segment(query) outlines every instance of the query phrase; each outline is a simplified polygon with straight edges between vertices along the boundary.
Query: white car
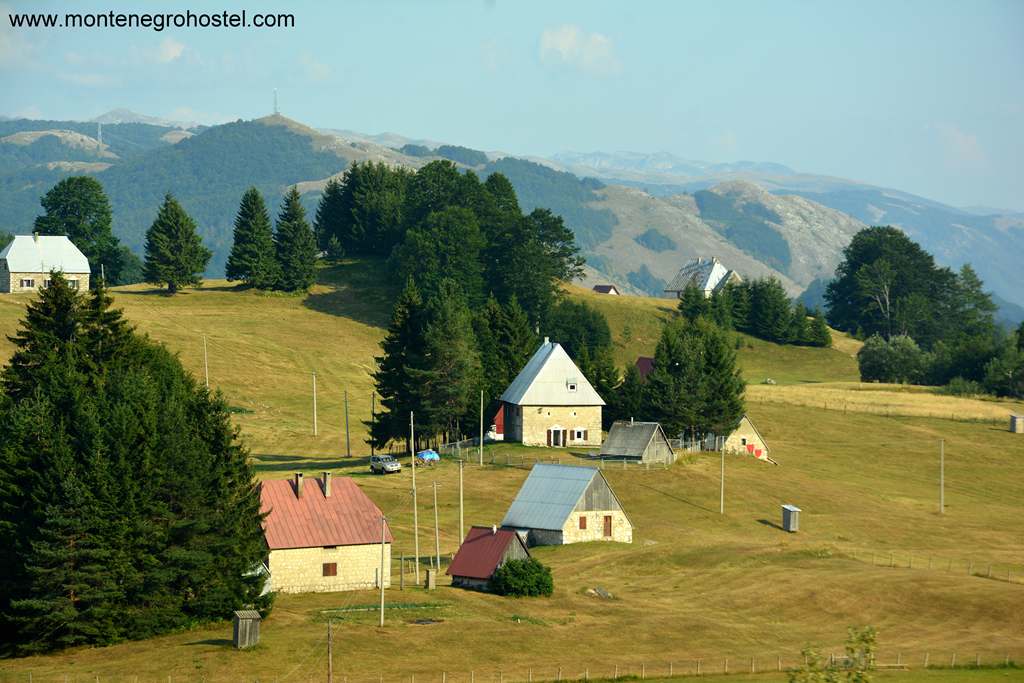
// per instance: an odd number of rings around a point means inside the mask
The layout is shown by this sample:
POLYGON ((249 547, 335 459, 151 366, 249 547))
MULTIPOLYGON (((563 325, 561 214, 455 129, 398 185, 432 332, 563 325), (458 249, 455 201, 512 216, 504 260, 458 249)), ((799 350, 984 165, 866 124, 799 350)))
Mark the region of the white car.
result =
POLYGON ((381 474, 396 473, 401 471, 401 463, 391 455, 375 455, 370 457, 370 468, 371 472, 381 474))

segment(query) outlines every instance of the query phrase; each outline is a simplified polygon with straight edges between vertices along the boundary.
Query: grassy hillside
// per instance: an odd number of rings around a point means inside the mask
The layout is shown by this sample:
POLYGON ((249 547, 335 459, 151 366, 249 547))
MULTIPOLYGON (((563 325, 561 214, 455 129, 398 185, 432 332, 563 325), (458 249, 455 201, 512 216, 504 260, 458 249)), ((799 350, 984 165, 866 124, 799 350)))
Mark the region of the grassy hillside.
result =
MULTIPOLYGON (((1020 492, 1024 484, 1024 439, 988 423, 873 414, 855 407, 802 405, 784 392, 835 390, 848 401, 868 392, 860 384, 837 382, 855 377, 854 342, 839 336, 839 349, 795 349, 752 341, 740 351, 745 373, 755 381, 770 373, 780 385, 751 387, 750 411, 780 464, 776 467, 740 456, 727 458, 726 515, 718 514, 720 461, 713 455, 687 455, 670 470, 608 469, 607 476, 635 526, 633 545, 591 544, 536 550, 554 572, 557 593, 550 599, 512 600, 441 587, 435 592, 387 590, 387 625, 379 632, 372 611, 335 611, 335 673, 355 681, 439 680, 443 668, 454 683, 482 676, 487 680, 541 678, 568 678, 637 674, 642 664, 650 678, 693 670, 699 657, 706 672, 747 668, 752 656, 759 666, 792 665, 806 642, 838 652, 849 624, 872 624, 880 630, 879 660, 948 663, 955 650, 962 661, 980 654, 984 661, 1024 660, 1024 523, 1020 515, 1020 492), (936 514, 937 440, 946 443, 946 515, 936 514), (788 501, 804 509, 800 534, 779 531, 779 505, 788 501), (613 594, 609 601, 587 594, 597 586, 613 594)), ((369 416, 370 368, 383 332, 391 292, 381 283, 378 265, 349 262, 323 271, 321 282, 307 298, 241 293, 219 281, 168 299, 141 286, 118 289, 115 300, 137 327, 178 351, 186 365, 202 377, 204 333, 208 337, 211 384, 225 391, 261 477, 281 477, 302 469, 310 476, 325 468, 354 477, 389 517, 396 539, 394 554, 412 554, 413 538, 409 471, 387 478, 368 475, 360 420, 369 416), (341 392, 349 390, 354 459, 344 459, 341 392), (318 373, 320 435, 312 436, 311 371, 318 373)), ((0 662, 0 678, 62 681, 64 676, 151 680, 311 680, 324 675, 325 611, 375 606, 375 592, 324 595, 282 596, 262 628, 262 644, 252 652, 235 652, 229 647, 230 623, 211 625, 142 642, 0 662)), ((465 469, 465 524, 497 524, 535 459, 574 460, 570 453, 510 445, 488 446, 485 466, 465 469)), ((570 295, 597 305, 610 319, 620 365, 652 350, 671 301, 605 297, 570 288, 570 295)), ((423 493, 437 480, 441 554, 448 557, 458 546, 458 467, 446 462, 418 473, 423 493)), ((27 296, 0 296, 0 334, 13 333, 27 296)), ((1012 680, 993 671, 954 677, 933 673, 880 678, 893 681, 1012 680)), ((431 497, 420 495, 420 545, 425 555, 433 548, 431 497)), ((902 395, 910 411, 939 396, 874 385, 873 390, 902 395)), ((949 397, 957 416, 970 412, 974 403, 949 397)), ((0 356, 8 356, 11 345, 0 339, 0 356)))

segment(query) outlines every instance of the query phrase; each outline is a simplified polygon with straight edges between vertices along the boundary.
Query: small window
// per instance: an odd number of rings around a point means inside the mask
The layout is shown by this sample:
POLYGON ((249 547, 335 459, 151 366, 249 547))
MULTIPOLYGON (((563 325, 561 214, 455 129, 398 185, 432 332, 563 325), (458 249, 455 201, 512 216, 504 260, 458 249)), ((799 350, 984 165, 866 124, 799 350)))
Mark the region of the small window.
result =
POLYGON ((567 383, 567 388, 569 392, 576 392, 577 390, 577 383, 572 381, 571 381, 567 383))
POLYGON ((579 519, 579 529, 582 530, 586 530, 587 528, 587 518, 584 516, 580 516, 579 519))
POLYGON ((330 545, 326 546, 323 546, 324 550, 334 550, 338 547, 335 545, 330 545))
POLYGON ((746 444, 747 446, 747 440, 746 438, 742 438, 741 440, 741 444, 745 446, 746 444))
POLYGON ((34 279, 23 279, 19 281, 22 288, 31 288, 35 287, 34 279))
POLYGON ((585 431, 577 428, 574 432, 574 440, 585 440, 586 436, 585 435, 585 431))
POLYGON ((77 280, 69 280, 69 284, 70 288, 74 290, 78 290, 79 288, 79 281, 77 280))
POLYGON ((44 288, 49 288, 51 285, 51 279, 45 279, 43 285, 44 288))
POLYGON ((322 567, 323 571, 323 576, 330 577, 337 576, 337 563, 323 563, 322 567))

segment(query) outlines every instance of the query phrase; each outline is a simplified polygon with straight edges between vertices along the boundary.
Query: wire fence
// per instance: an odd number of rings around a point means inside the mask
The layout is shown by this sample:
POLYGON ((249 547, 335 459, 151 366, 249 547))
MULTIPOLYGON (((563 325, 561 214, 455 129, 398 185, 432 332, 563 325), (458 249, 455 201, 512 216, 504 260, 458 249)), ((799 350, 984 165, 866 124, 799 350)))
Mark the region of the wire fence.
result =
MULTIPOLYGON (((778 674, 781 681, 786 672, 806 667, 807 661, 801 653, 765 650, 756 654, 662 657, 649 659, 605 657, 590 663, 581 663, 492 666, 474 669, 455 668, 447 669, 396 670, 398 666, 375 672, 353 667, 350 654, 337 650, 344 644, 340 637, 334 640, 333 676, 328 678, 328 643, 321 637, 278 674, 257 668, 244 669, 245 651, 234 657, 233 673, 223 676, 173 670, 169 673, 141 675, 133 674, 103 675, 72 669, 65 673, 0 672, 0 683, 216 683, 231 681, 274 683, 309 681, 336 683, 552 683, 587 681, 648 680, 653 681, 723 675, 778 674)), ((875 653, 872 668, 879 671, 944 670, 978 670, 983 669, 1019 671, 1023 651, 970 648, 906 649, 886 648, 875 653)), ((842 649, 818 650, 826 664, 841 671, 853 665, 842 649)))
POLYGON ((875 567, 956 574, 1010 583, 1024 584, 1024 564, 993 561, 983 558, 951 558, 945 555, 922 552, 868 549, 854 549, 842 551, 853 559, 875 567))
POLYGON ((796 396, 786 393, 772 394, 767 392, 756 394, 749 391, 745 398, 748 402, 799 406, 840 412, 868 414, 889 417, 914 417, 944 419, 957 422, 996 425, 1007 428, 1011 412, 1008 407, 1003 415, 1003 408, 993 408, 991 413, 1000 413, 984 415, 966 410, 961 406, 949 409, 921 407, 904 403, 884 403, 864 401, 852 401, 845 399, 825 399, 809 396, 796 396))

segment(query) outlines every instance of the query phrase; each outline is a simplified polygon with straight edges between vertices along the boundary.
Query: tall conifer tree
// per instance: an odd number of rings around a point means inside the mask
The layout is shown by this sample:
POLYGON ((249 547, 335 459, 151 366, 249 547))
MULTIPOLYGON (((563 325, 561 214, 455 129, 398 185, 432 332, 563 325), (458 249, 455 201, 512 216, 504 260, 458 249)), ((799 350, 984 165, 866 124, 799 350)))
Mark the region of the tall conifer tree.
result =
POLYGON ((278 217, 275 236, 276 255, 280 271, 279 288, 285 291, 306 291, 315 283, 317 250, 313 232, 309 225, 296 187, 292 186, 285 196, 282 208, 278 217))
POLYGON ((228 280, 239 280, 251 286, 262 289, 269 289, 275 286, 279 278, 279 271, 276 259, 272 228, 269 214, 262 196, 255 187, 251 187, 244 193, 234 222, 233 245, 226 264, 226 276, 228 280))
POLYGON ((196 224, 172 195, 168 193, 153 223, 146 233, 144 275, 147 282, 158 285, 166 284, 169 293, 174 295, 181 286, 201 285, 203 273, 212 253, 204 246, 196 228, 196 224))

